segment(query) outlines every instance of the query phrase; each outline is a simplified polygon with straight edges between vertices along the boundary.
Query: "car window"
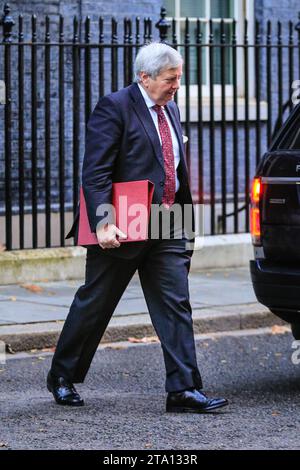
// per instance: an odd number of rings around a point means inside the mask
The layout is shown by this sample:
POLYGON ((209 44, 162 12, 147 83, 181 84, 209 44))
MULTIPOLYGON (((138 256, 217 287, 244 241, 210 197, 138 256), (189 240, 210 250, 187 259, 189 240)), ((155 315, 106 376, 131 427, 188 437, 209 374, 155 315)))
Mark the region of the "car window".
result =
POLYGON ((279 145, 279 149, 292 150, 300 150, 300 124, 299 120, 296 120, 291 127, 287 131, 285 135, 281 141, 279 145))

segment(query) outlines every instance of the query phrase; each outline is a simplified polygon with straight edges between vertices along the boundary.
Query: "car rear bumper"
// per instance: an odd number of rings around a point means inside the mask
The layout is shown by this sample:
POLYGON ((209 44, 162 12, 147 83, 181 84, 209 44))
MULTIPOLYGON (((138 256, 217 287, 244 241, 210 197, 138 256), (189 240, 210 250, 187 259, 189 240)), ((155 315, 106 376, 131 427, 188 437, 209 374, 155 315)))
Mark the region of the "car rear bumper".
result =
POLYGON ((253 287, 257 298, 259 302, 271 309, 279 309, 295 311, 300 310, 300 266, 299 268, 291 266, 279 266, 269 261, 262 259, 250 260, 250 268, 253 287))

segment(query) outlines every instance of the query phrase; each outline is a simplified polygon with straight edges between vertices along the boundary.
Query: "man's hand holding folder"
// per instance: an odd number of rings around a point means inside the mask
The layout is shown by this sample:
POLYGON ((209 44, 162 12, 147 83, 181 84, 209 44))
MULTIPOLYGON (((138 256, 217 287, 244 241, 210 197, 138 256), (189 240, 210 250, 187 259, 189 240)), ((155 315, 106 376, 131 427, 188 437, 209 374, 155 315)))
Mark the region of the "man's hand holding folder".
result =
POLYGON ((116 225, 112 224, 104 224, 106 225, 100 227, 97 231, 96 233, 98 241, 99 244, 101 248, 106 249, 117 248, 120 246, 120 242, 117 237, 121 239, 126 239, 128 234, 124 234, 116 225))
MULTIPOLYGON (((112 201, 112 206, 115 216, 115 224, 109 222, 102 224, 97 230, 97 234, 91 231, 87 213, 86 204, 82 187, 80 191, 80 212, 79 221, 78 244, 85 246, 95 244, 99 244, 103 249, 119 247, 121 242, 140 241, 148 240, 148 228, 151 205, 154 189, 154 184, 148 180, 113 183, 112 201)), ((107 208, 103 207, 104 213, 107 208)))

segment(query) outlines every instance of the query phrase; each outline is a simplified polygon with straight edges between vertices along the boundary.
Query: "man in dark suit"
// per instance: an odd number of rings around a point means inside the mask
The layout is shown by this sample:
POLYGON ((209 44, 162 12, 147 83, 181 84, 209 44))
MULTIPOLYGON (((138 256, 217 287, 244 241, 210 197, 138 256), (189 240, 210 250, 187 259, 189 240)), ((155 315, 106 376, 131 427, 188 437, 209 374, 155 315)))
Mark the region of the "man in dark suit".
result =
MULTIPOLYGON (((192 251, 187 245, 186 233, 183 229, 180 237, 166 237, 160 229, 158 236, 143 242, 120 243, 118 237, 126 236, 112 222, 108 224, 96 209, 112 202, 112 183, 149 179, 155 186, 152 204, 161 204, 167 213, 176 203, 183 207, 192 203, 184 154, 183 140, 178 108, 172 98, 179 87, 182 74, 182 58, 178 52, 166 44, 152 43, 140 49, 135 62, 135 84, 100 99, 87 124, 86 146, 82 174, 82 183, 91 230, 97 234, 99 245, 87 247, 85 284, 77 291, 61 334, 47 379, 48 390, 52 392, 57 403, 62 405, 79 406, 84 403, 73 384, 83 382, 101 338, 122 295, 137 269, 153 325, 161 342, 166 371, 167 411, 189 412, 207 412, 226 405, 228 401, 222 398, 209 398, 201 391, 202 383, 197 364, 188 287, 188 276, 192 251)), ((77 219, 70 235, 74 235, 78 227, 77 219)), ((151 219, 152 226, 157 222, 151 219)))

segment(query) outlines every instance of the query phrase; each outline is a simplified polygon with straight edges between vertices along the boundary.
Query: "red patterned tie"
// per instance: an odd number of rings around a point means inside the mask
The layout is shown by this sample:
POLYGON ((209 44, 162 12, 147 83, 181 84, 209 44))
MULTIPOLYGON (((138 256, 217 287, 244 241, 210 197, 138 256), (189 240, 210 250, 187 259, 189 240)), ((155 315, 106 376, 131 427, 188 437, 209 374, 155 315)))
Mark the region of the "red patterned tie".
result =
POLYGON ((173 147, 171 133, 168 123, 161 106, 155 104, 152 109, 157 113, 158 117, 158 125, 162 143, 162 151, 164 159, 164 163, 165 175, 166 175, 163 194, 162 202, 167 209, 174 203, 175 197, 175 169, 173 147))

